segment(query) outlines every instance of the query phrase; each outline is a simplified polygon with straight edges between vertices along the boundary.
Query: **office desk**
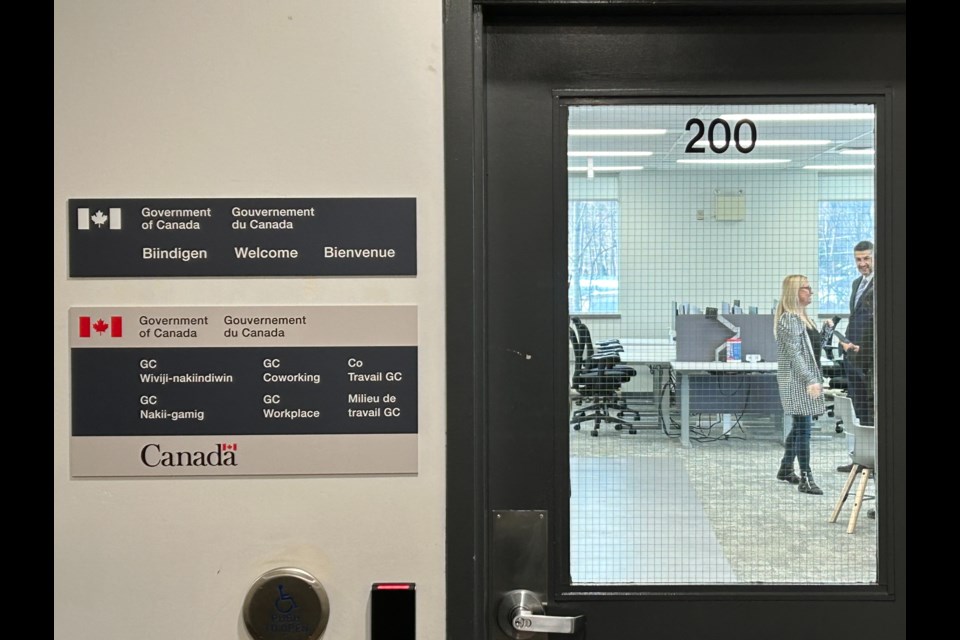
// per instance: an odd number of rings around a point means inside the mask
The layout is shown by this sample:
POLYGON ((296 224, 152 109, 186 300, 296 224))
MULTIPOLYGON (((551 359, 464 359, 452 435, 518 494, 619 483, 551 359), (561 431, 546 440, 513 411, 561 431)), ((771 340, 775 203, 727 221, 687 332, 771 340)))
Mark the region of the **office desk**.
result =
MULTIPOLYGON (((690 447, 690 414, 692 377, 706 375, 712 372, 722 372, 748 374, 755 373, 775 374, 777 370, 777 362, 746 363, 706 362, 684 362, 676 361, 676 343, 670 339, 632 339, 628 338, 619 340, 623 350, 619 355, 621 363, 632 365, 649 367, 653 376, 654 394, 660 393, 670 369, 677 372, 681 420, 681 444, 690 447)), ((668 421, 670 414, 670 394, 662 394, 660 400, 660 412, 668 421)), ((770 410, 762 412, 771 414, 782 413, 778 393, 767 404, 770 410)), ((784 430, 783 435, 784 441, 792 425, 792 418, 787 414, 783 419, 784 430)), ((718 411, 711 411, 711 413, 738 413, 735 411, 718 411)))
POLYGON ((668 394, 662 394, 662 388, 668 374, 671 361, 676 360, 676 343, 671 339, 647 339, 627 338, 619 341, 624 350, 620 355, 621 362, 632 365, 648 366, 653 380, 653 391, 655 400, 660 393, 660 415, 668 417, 670 413, 670 398, 668 394))
MULTIPOLYGON (((670 361, 670 366, 677 374, 679 386, 681 425, 681 442, 683 446, 690 447, 690 424, 689 420, 691 399, 691 378, 716 372, 739 373, 743 374, 760 373, 775 374, 777 370, 777 362, 746 363, 704 362, 688 362, 670 361)), ((775 404, 768 398, 766 403, 768 407, 772 409, 769 413, 782 413, 779 403, 779 395, 777 395, 775 404)), ((783 415, 783 435, 785 439, 792 425, 790 415, 783 415)), ((712 411, 716 413, 729 413, 725 411, 712 411)))
POLYGON ((620 355, 621 361, 628 364, 644 365, 669 363, 676 359, 676 343, 669 339, 646 339, 628 338, 621 339, 620 343, 624 350, 620 355))

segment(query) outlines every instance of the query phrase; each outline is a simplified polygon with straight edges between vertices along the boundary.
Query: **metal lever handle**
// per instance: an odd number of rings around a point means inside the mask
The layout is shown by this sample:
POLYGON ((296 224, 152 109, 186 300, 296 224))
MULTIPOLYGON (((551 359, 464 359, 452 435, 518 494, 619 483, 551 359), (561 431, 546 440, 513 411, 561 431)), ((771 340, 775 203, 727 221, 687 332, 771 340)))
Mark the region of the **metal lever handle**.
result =
POLYGON ((521 609, 518 614, 514 617, 512 622, 515 630, 542 633, 572 634, 576 632, 578 625, 584 616, 557 616, 533 614, 521 609))
POLYGON ((578 630, 585 616, 556 616, 546 615, 542 604, 537 595, 530 591, 521 589, 508 592, 501 600, 498 613, 498 620, 501 630, 510 637, 516 640, 528 640, 538 633, 573 634, 578 630))

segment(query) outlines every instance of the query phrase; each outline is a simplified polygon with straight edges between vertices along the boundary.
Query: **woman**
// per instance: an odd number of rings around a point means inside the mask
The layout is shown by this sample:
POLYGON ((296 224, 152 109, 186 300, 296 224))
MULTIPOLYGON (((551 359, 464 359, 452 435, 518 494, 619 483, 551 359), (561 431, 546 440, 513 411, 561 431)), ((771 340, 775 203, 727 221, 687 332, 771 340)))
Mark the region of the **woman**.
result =
POLYGON ((823 380, 816 354, 820 341, 820 334, 806 313, 806 307, 810 305, 813 291, 804 275, 790 275, 783 280, 781 297, 774 318, 774 331, 778 345, 778 371, 777 376, 781 402, 785 413, 792 415, 792 428, 786 440, 786 450, 776 477, 780 480, 796 484, 800 492, 822 496, 822 491, 813 480, 810 464, 810 450, 812 418, 825 412, 822 384, 823 380), (800 477, 794 471, 794 458, 799 462, 800 477))

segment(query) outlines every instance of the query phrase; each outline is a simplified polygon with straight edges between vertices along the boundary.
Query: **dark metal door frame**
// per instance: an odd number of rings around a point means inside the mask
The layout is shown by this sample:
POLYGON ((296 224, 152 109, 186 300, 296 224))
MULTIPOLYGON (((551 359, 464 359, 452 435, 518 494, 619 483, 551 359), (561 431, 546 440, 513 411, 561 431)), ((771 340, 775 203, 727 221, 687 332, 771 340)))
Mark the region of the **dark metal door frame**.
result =
MULTIPOLYGON (((444 13, 445 147, 446 222, 447 388, 448 420, 447 428, 446 575, 447 638, 487 638, 491 613, 486 610, 487 574, 487 500, 486 365, 485 205, 484 126, 485 78, 483 65, 484 19, 506 11, 521 21, 526 15, 547 18, 570 11, 685 14, 752 13, 771 15, 804 13, 905 14, 906 1, 680 0, 605 2, 574 1, 536 2, 501 0, 446 0, 444 13)), ((884 259, 877 271, 892 286, 882 314, 878 313, 878 370, 897 390, 892 398, 877 398, 890 423, 906 424, 905 347, 882 336, 906 336, 905 316, 906 232, 905 215, 899 215, 878 231, 877 246, 884 259), (887 363, 879 357, 888 354, 887 363)), ((891 534, 879 551, 889 572, 888 593, 905 608, 906 562, 905 481, 894 488, 891 534)), ((895 210, 905 212, 905 175, 888 175, 885 194, 895 210)), ((889 441, 901 479, 905 480, 905 428, 899 430, 896 442, 889 441)), ((894 131, 895 140, 887 140, 887 149, 905 149, 904 132, 894 131)))

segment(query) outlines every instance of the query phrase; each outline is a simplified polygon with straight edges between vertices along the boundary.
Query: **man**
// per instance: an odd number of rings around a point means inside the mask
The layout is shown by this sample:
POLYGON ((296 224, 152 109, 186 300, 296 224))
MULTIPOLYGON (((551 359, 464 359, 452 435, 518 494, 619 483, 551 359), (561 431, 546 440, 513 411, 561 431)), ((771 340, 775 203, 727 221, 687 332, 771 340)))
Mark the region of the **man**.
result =
MULTIPOLYGON (((854 256, 860 276, 852 284, 850 303, 850 312, 845 334, 846 341, 841 341, 840 345, 844 352, 844 364, 848 385, 848 392, 853 403, 855 412, 861 424, 874 425, 874 394, 873 389, 874 367, 874 265, 873 244, 869 241, 861 241, 854 248, 854 256)), ((850 471, 850 465, 839 466, 837 471, 850 471)))

